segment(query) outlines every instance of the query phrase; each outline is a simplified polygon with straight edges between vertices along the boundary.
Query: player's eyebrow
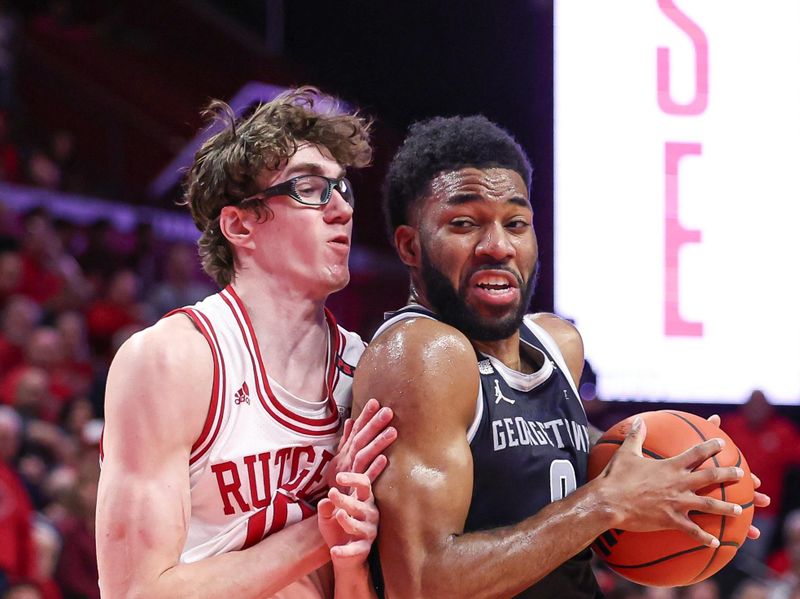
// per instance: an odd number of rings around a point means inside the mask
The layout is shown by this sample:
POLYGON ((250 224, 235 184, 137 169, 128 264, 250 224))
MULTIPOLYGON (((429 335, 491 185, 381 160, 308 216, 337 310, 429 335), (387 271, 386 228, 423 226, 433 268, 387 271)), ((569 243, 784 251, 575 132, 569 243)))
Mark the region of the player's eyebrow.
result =
MULTIPOLYGON (((310 162, 295 164, 285 170, 283 174, 284 178, 288 179, 295 175, 306 174, 325 176, 325 170, 323 166, 317 163, 310 162)), ((334 178, 338 179, 344 176, 346 172, 344 168, 340 166, 337 174, 334 178)))
MULTIPOLYGON (((458 193, 447 197, 446 204, 453 206, 457 206, 479 201, 484 199, 482 195, 470 193, 458 193)), ((530 208, 530 203, 524 196, 513 196, 506 201, 509 203, 523 207, 530 208)))

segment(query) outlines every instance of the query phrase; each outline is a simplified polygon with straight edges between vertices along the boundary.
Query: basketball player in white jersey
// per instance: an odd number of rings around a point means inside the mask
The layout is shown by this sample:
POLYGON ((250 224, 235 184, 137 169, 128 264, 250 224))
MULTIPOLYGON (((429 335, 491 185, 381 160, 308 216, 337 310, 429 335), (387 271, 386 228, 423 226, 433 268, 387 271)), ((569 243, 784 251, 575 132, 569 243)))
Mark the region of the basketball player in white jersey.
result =
POLYGON ((359 418, 342 425, 350 410, 352 375, 364 347, 359 337, 340 328, 324 306, 327 296, 347 285, 354 198, 344 169, 365 166, 371 158, 367 123, 358 116, 313 110, 317 91, 305 88, 283 95, 236 122, 226 105, 228 124, 199 150, 188 176, 186 201, 202 234, 199 245, 203 266, 223 291, 169 315, 128 341, 117 353, 109 373, 97 519, 97 539, 101 591, 107 598, 284 598, 329 597, 335 597, 372 597, 365 560, 378 527, 370 484, 387 464, 382 452, 397 435, 388 424, 393 414, 373 401, 359 418))
MULTIPOLYGON (((354 390, 356 412, 368 397, 378 397, 394 410, 399 439, 387 452, 392 463, 375 487, 382 518, 372 573, 382 595, 393 598, 448 597, 512 597, 589 599, 601 596, 590 566, 587 549, 597 536, 611 528, 641 531, 672 528, 691 534, 700 546, 719 546, 719 542, 688 517, 689 510, 729 516, 753 508, 700 497, 694 492, 712 482, 735 481, 744 474, 737 468, 692 469, 720 451, 721 440, 710 440, 673 459, 645 460, 640 449, 647 430, 640 419, 601 477, 587 483, 586 468, 590 445, 586 419, 576 390, 584 361, 582 341, 573 325, 551 314, 526 315, 539 258, 530 199, 531 170, 527 157, 510 135, 483 117, 436 118, 414 126, 392 162, 387 176, 385 207, 396 250, 411 274, 411 303, 389 317, 376 334, 359 365, 354 390)), ((768 500, 757 493, 756 506, 768 500)))

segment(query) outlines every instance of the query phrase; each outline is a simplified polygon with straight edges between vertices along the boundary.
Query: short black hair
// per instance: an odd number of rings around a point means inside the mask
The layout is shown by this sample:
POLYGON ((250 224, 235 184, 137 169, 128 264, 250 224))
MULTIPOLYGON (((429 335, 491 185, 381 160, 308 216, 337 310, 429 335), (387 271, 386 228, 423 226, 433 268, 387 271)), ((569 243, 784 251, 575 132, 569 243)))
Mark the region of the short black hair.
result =
POLYGON ((510 133, 481 115, 470 116, 436 117, 412 125, 404 142, 395 155, 390 164, 384 184, 383 207, 390 241, 397 227, 408 222, 409 207, 429 190, 430 183, 438 174, 469 167, 480 168, 503 168, 515 171, 522 177, 529 191, 531 185, 532 167, 524 151, 510 133))

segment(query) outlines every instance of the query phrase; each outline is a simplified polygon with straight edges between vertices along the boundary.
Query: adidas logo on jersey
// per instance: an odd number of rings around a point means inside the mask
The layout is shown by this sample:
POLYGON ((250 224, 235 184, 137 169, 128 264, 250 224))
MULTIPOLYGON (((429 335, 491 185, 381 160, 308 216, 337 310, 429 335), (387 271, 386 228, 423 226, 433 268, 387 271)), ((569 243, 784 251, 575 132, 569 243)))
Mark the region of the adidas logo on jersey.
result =
POLYGON ((244 382, 238 391, 234 395, 236 406, 244 403, 250 404, 249 391, 248 386, 246 382, 244 382))

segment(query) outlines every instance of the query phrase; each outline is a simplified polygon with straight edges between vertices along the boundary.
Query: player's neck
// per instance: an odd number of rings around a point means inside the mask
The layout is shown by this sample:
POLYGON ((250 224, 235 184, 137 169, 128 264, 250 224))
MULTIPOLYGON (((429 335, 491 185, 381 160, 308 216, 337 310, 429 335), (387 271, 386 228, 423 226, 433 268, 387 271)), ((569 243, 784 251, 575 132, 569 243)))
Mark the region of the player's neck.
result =
POLYGON ((239 277, 233 286, 246 308, 254 329, 268 373, 284 387, 296 395, 313 399, 322 394, 325 368, 328 355, 328 329, 324 314, 324 301, 308 297, 284 287, 278 287, 274 280, 254 281, 245 277, 239 277), (320 372, 320 377, 309 377, 308 372, 320 372))
POLYGON ((530 373, 534 371, 534 366, 524 359, 520 349, 520 337, 517 331, 512 336, 501 340, 493 341, 479 341, 472 339, 471 341, 474 347, 480 352, 486 355, 489 355, 499 360, 508 367, 518 372, 525 373, 530 373))

